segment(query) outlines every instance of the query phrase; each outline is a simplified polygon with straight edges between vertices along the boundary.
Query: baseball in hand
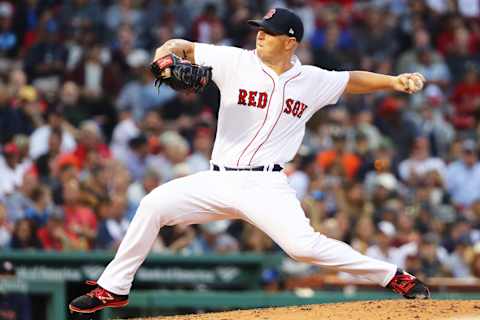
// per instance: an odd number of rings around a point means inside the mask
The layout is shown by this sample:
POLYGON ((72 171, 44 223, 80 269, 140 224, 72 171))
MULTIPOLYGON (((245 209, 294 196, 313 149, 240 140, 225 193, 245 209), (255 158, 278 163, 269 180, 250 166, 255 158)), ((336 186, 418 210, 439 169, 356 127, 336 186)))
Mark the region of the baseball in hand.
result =
POLYGON ((400 91, 403 91, 409 93, 415 93, 423 89, 425 79, 423 75, 419 73, 405 73, 407 74, 403 74, 399 75, 399 81, 401 85, 400 91))
POLYGON ((424 85, 425 79, 423 75, 419 73, 414 73, 411 75, 411 79, 412 79, 414 83, 414 87, 415 91, 414 92, 418 91, 422 89, 424 85))
POLYGON ((408 81, 407 84, 408 91, 413 92, 415 92, 416 86, 416 80, 415 82, 413 78, 410 78, 406 81, 408 81))

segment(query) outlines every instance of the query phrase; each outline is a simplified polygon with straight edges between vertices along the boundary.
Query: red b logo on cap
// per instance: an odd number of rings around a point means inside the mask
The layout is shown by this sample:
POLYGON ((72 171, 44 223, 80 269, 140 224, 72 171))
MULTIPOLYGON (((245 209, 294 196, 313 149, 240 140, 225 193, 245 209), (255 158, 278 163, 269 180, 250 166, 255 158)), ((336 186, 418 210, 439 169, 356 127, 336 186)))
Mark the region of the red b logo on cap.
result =
POLYGON ((274 9, 272 9, 268 11, 263 18, 266 19, 270 19, 276 12, 276 10, 274 9))

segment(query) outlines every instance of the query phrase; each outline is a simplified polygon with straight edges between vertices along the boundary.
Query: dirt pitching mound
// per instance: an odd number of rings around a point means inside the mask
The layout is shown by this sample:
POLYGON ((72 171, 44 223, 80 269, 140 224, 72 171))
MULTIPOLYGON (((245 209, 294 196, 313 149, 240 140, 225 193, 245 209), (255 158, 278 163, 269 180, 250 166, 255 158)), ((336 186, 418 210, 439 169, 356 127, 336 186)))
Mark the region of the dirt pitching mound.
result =
MULTIPOLYGON (((291 307, 244 310, 183 316, 147 318, 151 320, 251 320, 372 320, 380 319, 385 320, 429 320, 433 319, 446 320, 471 320, 475 319, 480 320, 480 301, 450 300, 437 301, 393 300, 386 300, 382 301, 364 301, 360 302, 314 305, 291 307)), ((137 320, 146 320, 146 318, 142 318, 137 320)))

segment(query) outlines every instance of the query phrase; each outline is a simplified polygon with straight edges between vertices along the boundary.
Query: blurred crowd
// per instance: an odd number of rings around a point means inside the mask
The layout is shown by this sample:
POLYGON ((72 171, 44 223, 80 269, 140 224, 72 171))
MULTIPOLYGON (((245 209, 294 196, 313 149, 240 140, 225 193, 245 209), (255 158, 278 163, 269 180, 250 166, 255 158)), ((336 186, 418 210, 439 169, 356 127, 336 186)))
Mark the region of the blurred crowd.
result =
MULTIPOLYGON (((346 242, 367 255, 395 263, 420 276, 480 277, 480 170, 478 137, 480 133, 480 2, 472 0, 282 0, 247 1, 243 0, 19 0, 0 2, 0 250, 115 250, 125 233, 142 197, 161 183, 209 168, 209 159, 214 139, 219 100, 218 90, 212 83, 202 95, 189 92, 175 92, 167 87, 155 88, 148 66, 155 48, 170 38, 183 38, 195 41, 254 49, 256 31, 246 24, 246 20, 262 16, 271 7, 288 7, 299 14, 305 24, 305 37, 296 53, 302 62, 331 70, 366 70, 388 74, 420 71, 428 80, 424 92, 412 96, 387 92, 362 96, 345 96, 337 106, 323 108, 309 122, 304 142, 297 156, 284 170, 315 229, 326 235, 346 242)), ((152 250, 185 254, 220 253, 241 251, 278 252, 279 248, 265 235, 248 224, 237 221, 221 221, 198 226, 175 226, 162 229, 152 250)))

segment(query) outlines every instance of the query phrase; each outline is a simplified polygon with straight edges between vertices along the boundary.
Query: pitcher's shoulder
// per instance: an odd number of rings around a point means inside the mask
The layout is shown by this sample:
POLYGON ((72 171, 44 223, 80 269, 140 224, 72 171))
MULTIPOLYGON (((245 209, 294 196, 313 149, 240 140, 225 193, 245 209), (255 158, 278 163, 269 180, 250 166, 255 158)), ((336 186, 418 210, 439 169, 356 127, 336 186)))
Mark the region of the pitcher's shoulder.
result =
POLYGON ((328 72, 333 71, 331 72, 341 71, 339 70, 330 70, 324 69, 320 67, 314 65, 310 65, 304 64, 302 65, 301 66, 301 70, 307 72, 314 72, 319 73, 324 72, 328 72))
POLYGON ((301 65, 300 68, 301 72, 303 76, 312 77, 318 77, 323 75, 327 70, 321 68, 313 65, 301 65))
POLYGON ((334 76, 334 77, 341 74, 348 73, 348 71, 340 70, 330 70, 324 69, 320 67, 312 65, 302 65, 301 68, 303 74, 308 75, 319 77, 330 77, 334 76))
POLYGON ((238 57, 250 59, 253 59, 255 56, 255 50, 251 50, 229 45, 222 45, 217 47, 222 49, 223 53, 231 57, 231 58, 238 57))

